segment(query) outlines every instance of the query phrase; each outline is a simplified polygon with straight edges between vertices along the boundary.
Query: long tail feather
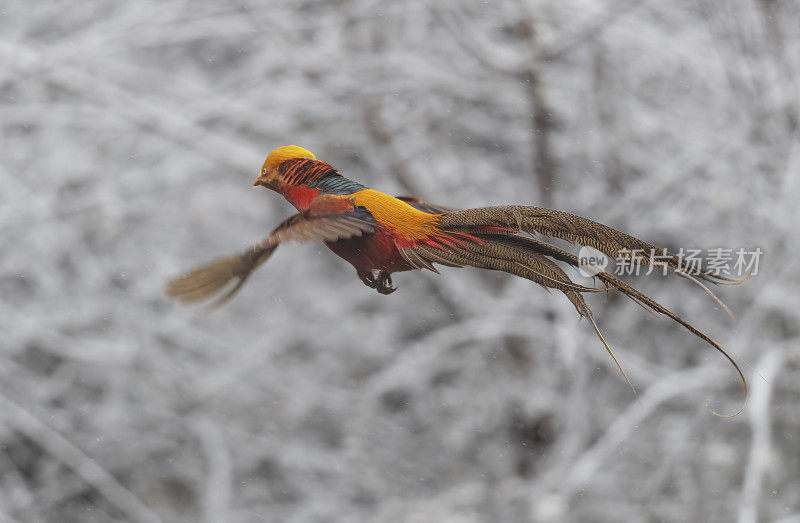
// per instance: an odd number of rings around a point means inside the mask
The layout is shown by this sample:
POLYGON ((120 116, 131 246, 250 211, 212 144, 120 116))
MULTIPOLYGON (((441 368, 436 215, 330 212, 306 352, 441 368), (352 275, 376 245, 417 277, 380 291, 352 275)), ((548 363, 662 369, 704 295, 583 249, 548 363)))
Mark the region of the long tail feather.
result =
MULTIPOLYGON (((592 220, 562 211, 538 207, 522 206, 501 206, 470 209, 442 214, 440 224, 443 229, 479 227, 503 227, 532 234, 537 233, 593 247, 614 258, 628 259, 639 265, 665 264, 670 273, 687 269, 681 259, 654 245, 592 220)), ((698 272, 695 276, 699 279, 716 283, 732 283, 736 280, 714 273, 701 265, 698 272)))
POLYGON ((490 248, 478 245, 471 246, 471 250, 457 249, 459 250, 442 249, 425 245, 417 245, 416 250, 425 257, 436 263, 460 265, 502 271, 528 279, 545 287, 582 292, 602 292, 603 290, 579 285, 567 280, 560 279, 557 274, 548 272, 544 267, 527 265, 536 261, 531 257, 526 258, 510 256, 510 251, 507 256, 492 252, 490 248))
POLYGON ((595 332, 603 344, 605 348, 617 367, 636 398, 638 399, 638 394, 634 386, 628 377, 623 368, 605 339, 598 326, 591 311, 587 308, 587 313, 585 316, 592 326, 595 332))
MULTIPOLYGON (((489 235, 494 238, 499 237, 508 243, 524 246, 556 259, 570 264, 575 267, 579 267, 579 260, 571 253, 549 244, 533 238, 527 238, 513 234, 513 232, 493 232, 489 235)), ((687 279, 702 288, 723 310, 732 320, 735 316, 727 305, 710 289, 697 278, 682 270, 676 270, 675 274, 687 279)), ((479 237, 485 239, 486 232, 481 233, 478 229, 473 228, 468 231, 479 237)), ((645 308, 648 308, 636 300, 635 301, 645 308)))
MULTIPOLYGON (((681 325, 690 332, 710 345, 727 359, 731 363, 738 375, 743 385, 744 391, 744 400, 741 408, 732 415, 724 415, 711 411, 716 415, 722 417, 732 417, 738 415, 743 409, 749 396, 749 388, 745 377, 740 367, 730 354, 715 341, 683 319, 652 299, 637 290, 625 282, 606 272, 602 271, 595 275, 609 288, 616 289, 640 304, 654 311, 665 315, 681 325)), ((576 255, 559 248, 538 240, 519 236, 498 235, 496 241, 501 241, 513 243, 521 248, 526 248, 534 252, 547 255, 576 267, 580 265, 576 255)), ((490 240, 493 235, 486 234, 478 236, 486 241, 490 240)))
POLYGON ((687 279, 702 288, 706 294, 710 296, 723 310, 728 316, 731 320, 735 319, 735 315, 725 303, 712 291, 703 283, 691 274, 680 271, 675 271, 675 275, 676 274, 687 279))
POLYGON ((514 237, 502 235, 478 235, 482 243, 468 245, 470 249, 447 250, 425 247, 419 253, 437 263, 446 262, 452 264, 467 265, 489 269, 500 270, 526 278, 547 288, 552 288, 562 291, 573 304, 580 315, 586 318, 592 325, 597 335, 636 397, 638 397, 635 388, 599 329, 592 313, 581 294, 583 292, 601 292, 605 289, 596 289, 575 284, 557 264, 545 256, 526 247, 525 243, 515 244, 514 237))

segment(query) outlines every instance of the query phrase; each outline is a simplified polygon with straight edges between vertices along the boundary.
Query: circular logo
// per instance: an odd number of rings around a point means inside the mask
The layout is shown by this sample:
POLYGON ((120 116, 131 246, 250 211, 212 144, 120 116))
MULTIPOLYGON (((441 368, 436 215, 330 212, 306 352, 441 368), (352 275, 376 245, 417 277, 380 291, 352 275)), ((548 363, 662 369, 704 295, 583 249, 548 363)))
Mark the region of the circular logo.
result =
POLYGON ((592 277, 601 272, 603 272, 609 263, 609 259, 605 254, 594 248, 589 246, 582 246, 578 253, 578 269, 580 274, 585 277, 592 277))

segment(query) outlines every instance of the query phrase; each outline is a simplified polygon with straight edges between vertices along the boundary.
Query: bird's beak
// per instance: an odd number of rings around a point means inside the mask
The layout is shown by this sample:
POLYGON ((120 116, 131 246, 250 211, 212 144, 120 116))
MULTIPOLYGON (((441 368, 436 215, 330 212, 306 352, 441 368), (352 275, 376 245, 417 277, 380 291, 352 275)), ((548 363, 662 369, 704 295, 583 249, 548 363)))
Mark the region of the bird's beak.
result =
POLYGON ((261 175, 254 183, 252 187, 261 186, 268 188, 273 188, 275 183, 275 179, 268 176, 261 175))

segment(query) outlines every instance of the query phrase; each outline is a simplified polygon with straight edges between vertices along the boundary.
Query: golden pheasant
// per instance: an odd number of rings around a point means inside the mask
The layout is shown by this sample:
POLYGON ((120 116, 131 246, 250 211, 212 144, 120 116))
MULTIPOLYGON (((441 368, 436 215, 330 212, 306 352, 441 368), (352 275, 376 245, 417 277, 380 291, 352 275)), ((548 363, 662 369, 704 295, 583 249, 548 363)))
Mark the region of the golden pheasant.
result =
POLYGON ((580 315, 589 321, 611 357, 616 361, 581 293, 617 290, 644 307, 669 317, 712 346, 733 364, 747 392, 747 383, 738 365, 719 344, 678 316, 610 273, 600 270, 595 274, 605 288, 593 288, 574 283, 556 261, 579 268, 579 259, 574 254, 538 239, 534 235, 554 237, 594 248, 614 258, 628 257, 629 262, 638 265, 654 264, 649 252, 665 253, 657 259, 668 271, 691 279, 728 310, 700 280, 716 283, 733 283, 730 279, 703 268, 693 277, 685 271, 680 259, 665 250, 594 221, 561 211, 529 206, 505 206, 458 210, 431 204, 412 197, 395 197, 366 187, 345 177, 330 165, 317 159, 310 151, 297 146, 282 146, 268 154, 254 186, 263 186, 278 192, 300 212, 283 222, 267 237, 241 253, 214 262, 169 282, 165 293, 183 302, 197 302, 219 294, 230 284, 235 283, 214 305, 219 306, 231 299, 255 269, 266 261, 280 244, 285 241, 324 242, 333 252, 353 265, 362 282, 384 295, 394 292, 391 273, 420 269, 438 272, 434 264, 453 267, 467 266, 502 271, 528 279, 544 287, 559 290, 569 299, 580 315))

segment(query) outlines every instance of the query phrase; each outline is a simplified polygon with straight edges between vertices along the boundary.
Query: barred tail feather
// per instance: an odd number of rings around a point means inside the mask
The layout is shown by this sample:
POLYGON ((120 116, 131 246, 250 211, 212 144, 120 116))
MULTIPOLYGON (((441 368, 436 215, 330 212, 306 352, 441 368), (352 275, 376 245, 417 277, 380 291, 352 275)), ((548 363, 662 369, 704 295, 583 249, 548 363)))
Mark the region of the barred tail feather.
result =
MULTIPOLYGON (((592 220, 562 211, 530 206, 501 206, 497 207, 476 208, 442 214, 440 225, 444 230, 475 227, 502 227, 531 234, 537 233, 593 247, 614 258, 622 257, 640 265, 651 265, 654 261, 651 257, 652 252, 656 254, 658 263, 665 263, 669 272, 685 272, 686 268, 680 258, 654 245, 592 220)), ((736 283, 737 280, 717 274, 700 265, 696 278, 714 283, 736 283)))
MULTIPOLYGON (((710 345, 731 363, 739 377, 744 389, 744 400, 741 408, 731 415, 714 414, 721 417, 732 417, 738 415, 743 409, 749 396, 749 388, 745 377, 739 365, 726 350, 715 341, 679 316, 620 279, 606 272, 602 271, 594 275, 609 289, 615 289, 621 292, 642 306, 656 312, 667 316, 710 345)), ((578 258, 573 254, 557 247, 535 239, 505 234, 500 235, 476 233, 476 236, 486 241, 499 242, 515 245, 518 249, 527 251, 533 254, 543 254, 576 267, 580 266, 578 258)))
POLYGON ((528 279, 548 289, 552 288, 561 291, 572 303, 580 315, 588 320, 635 396, 637 396, 636 390, 602 334, 594 318, 581 293, 588 292, 603 292, 605 289, 582 286, 573 282, 560 266, 540 253, 526 249, 524 245, 515 244, 513 237, 509 236, 488 235, 476 235, 477 242, 471 242, 467 248, 457 248, 437 247, 430 245, 417 245, 413 250, 409 249, 403 255, 407 260, 415 256, 436 263, 454 266, 470 266, 483 269, 498 270, 528 279))

